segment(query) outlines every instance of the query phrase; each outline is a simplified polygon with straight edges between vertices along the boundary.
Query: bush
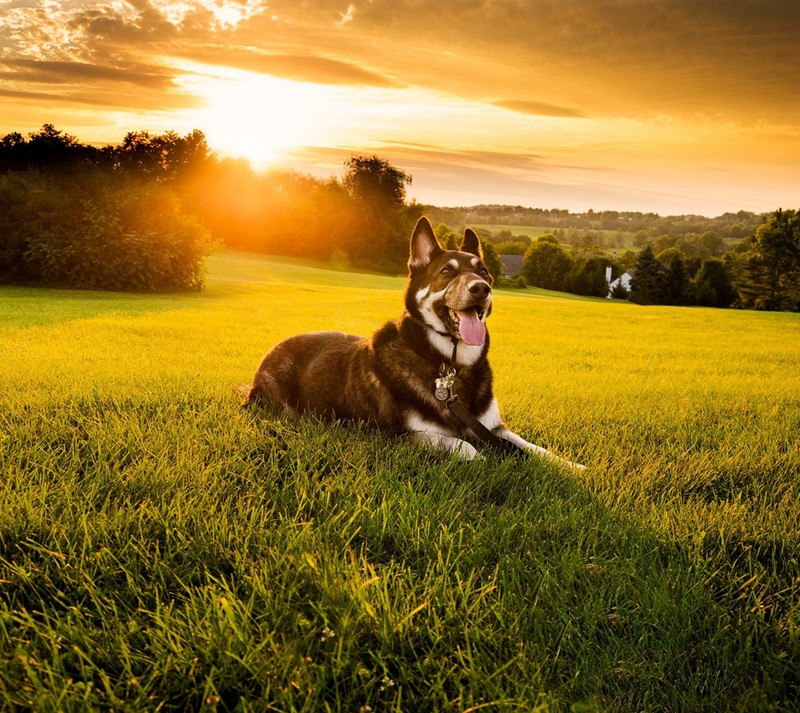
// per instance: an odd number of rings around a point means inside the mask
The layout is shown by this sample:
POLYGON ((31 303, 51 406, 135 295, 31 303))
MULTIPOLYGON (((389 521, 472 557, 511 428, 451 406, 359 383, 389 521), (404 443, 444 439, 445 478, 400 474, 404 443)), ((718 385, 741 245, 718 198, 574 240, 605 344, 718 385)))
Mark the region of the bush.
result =
POLYGON ((170 188, 154 184, 125 187, 100 187, 89 177, 70 186, 54 183, 32 173, 21 182, 28 189, 22 194, 13 192, 21 186, 12 186, 6 181, 0 194, 6 207, 11 206, 14 213, 2 235, 4 249, 0 251, 0 278, 7 281, 80 288, 143 291, 202 288, 203 259, 213 247, 206 230, 193 218, 184 214, 170 188))

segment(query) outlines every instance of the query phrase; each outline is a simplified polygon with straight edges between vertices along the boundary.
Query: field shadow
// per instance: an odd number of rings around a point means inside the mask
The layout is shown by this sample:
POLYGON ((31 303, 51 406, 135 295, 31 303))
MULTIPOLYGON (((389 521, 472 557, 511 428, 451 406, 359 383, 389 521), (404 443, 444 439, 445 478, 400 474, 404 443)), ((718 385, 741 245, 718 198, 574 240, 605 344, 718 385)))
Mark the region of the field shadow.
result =
POLYGON ((148 294, 3 286, 0 292, 0 307, 2 311, 0 327, 27 328, 58 325, 80 320, 102 317, 133 317, 194 307, 203 299, 203 293, 172 293, 148 294))

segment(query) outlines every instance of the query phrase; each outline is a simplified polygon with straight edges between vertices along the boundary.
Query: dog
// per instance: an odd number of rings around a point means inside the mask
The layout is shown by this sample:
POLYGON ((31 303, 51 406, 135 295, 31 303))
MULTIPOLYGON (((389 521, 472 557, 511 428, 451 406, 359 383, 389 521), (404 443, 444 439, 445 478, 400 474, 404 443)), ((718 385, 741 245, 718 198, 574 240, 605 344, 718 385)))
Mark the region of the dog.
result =
POLYGON ((571 463, 513 433, 503 424, 492 388, 492 372, 487 357, 490 343, 486 322, 493 308, 492 277, 483 262, 480 242, 475 232, 467 227, 459 251, 441 249, 427 217, 419 218, 411 237, 404 314, 395 322, 386 323, 368 339, 335 331, 308 333, 288 338, 274 347, 258 365, 245 405, 259 404, 295 413, 310 412, 326 418, 371 422, 390 435, 406 434, 419 443, 471 460, 480 454, 474 443, 503 451, 523 451, 574 469, 584 469, 582 465, 571 463))

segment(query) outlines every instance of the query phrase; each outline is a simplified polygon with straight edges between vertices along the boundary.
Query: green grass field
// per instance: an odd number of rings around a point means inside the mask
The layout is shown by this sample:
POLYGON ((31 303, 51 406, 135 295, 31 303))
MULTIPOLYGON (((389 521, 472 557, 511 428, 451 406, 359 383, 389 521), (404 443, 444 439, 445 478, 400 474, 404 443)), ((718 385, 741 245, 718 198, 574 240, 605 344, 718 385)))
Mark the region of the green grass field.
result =
MULTIPOLYGON (((549 233, 554 233, 557 229, 550 227, 526 226, 520 226, 500 224, 475 224, 471 226, 476 229, 484 229, 489 231, 493 234, 503 231, 510 231, 514 236, 523 235, 529 237, 534 241, 541 235, 549 233)), ((616 239, 619 231, 609 230, 591 229, 591 233, 598 233, 603 235, 607 240, 616 239)), ((623 238, 627 247, 629 247, 634 233, 627 231, 623 231, 623 238)), ((569 228, 564 231, 569 234, 569 228)))
POLYGON ((388 440, 362 427, 277 419, 240 410, 236 386, 248 382, 263 353, 277 340, 300 331, 332 328, 366 334, 401 311, 403 279, 329 271, 295 262, 228 253, 211 258, 208 286, 203 293, 151 296, 0 287, 0 710, 491 711, 798 711, 800 693, 800 315, 655 307, 572 299, 536 290, 497 292, 490 325, 497 397, 509 426, 529 438, 589 467, 578 476, 527 458, 469 463, 433 456, 403 440, 388 440))

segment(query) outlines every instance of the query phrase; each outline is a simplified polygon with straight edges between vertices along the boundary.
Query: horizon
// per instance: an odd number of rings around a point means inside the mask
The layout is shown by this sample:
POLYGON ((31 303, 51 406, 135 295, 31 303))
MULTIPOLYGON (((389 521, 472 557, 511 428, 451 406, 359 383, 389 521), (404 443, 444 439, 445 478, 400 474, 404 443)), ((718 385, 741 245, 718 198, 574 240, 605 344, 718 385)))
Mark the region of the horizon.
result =
POLYGON ((91 145, 119 143, 128 131, 202 131, 217 155, 246 158, 255 169, 290 169, 321 178, 341 175, 343 163, 353 154, 376 154, 413 176, 408 198, 439 207, 486 205, 554 206, 574 213, 612 211, 712 217, 742 210, 759 214, 795 205, 800 184, 800 99, 792 88, 800 85, 800 40, 794 30, 800 21, 800 5, 772 0, 753 6, 740 0, 724 0, 712 9, 686 0, 652 2, 573 0, 567 4, 531 0, 524 10, 513 0, 461 1, 447 6, 383 0, 351 3, 327 0, 305 3, 253 0, 152 0, 144 4, 55 0, 41 6, 34 0, 8 0, 0 12, 0 95, 8 98, 0 119, 0 134, 34 132, 47 122, 91 145))

